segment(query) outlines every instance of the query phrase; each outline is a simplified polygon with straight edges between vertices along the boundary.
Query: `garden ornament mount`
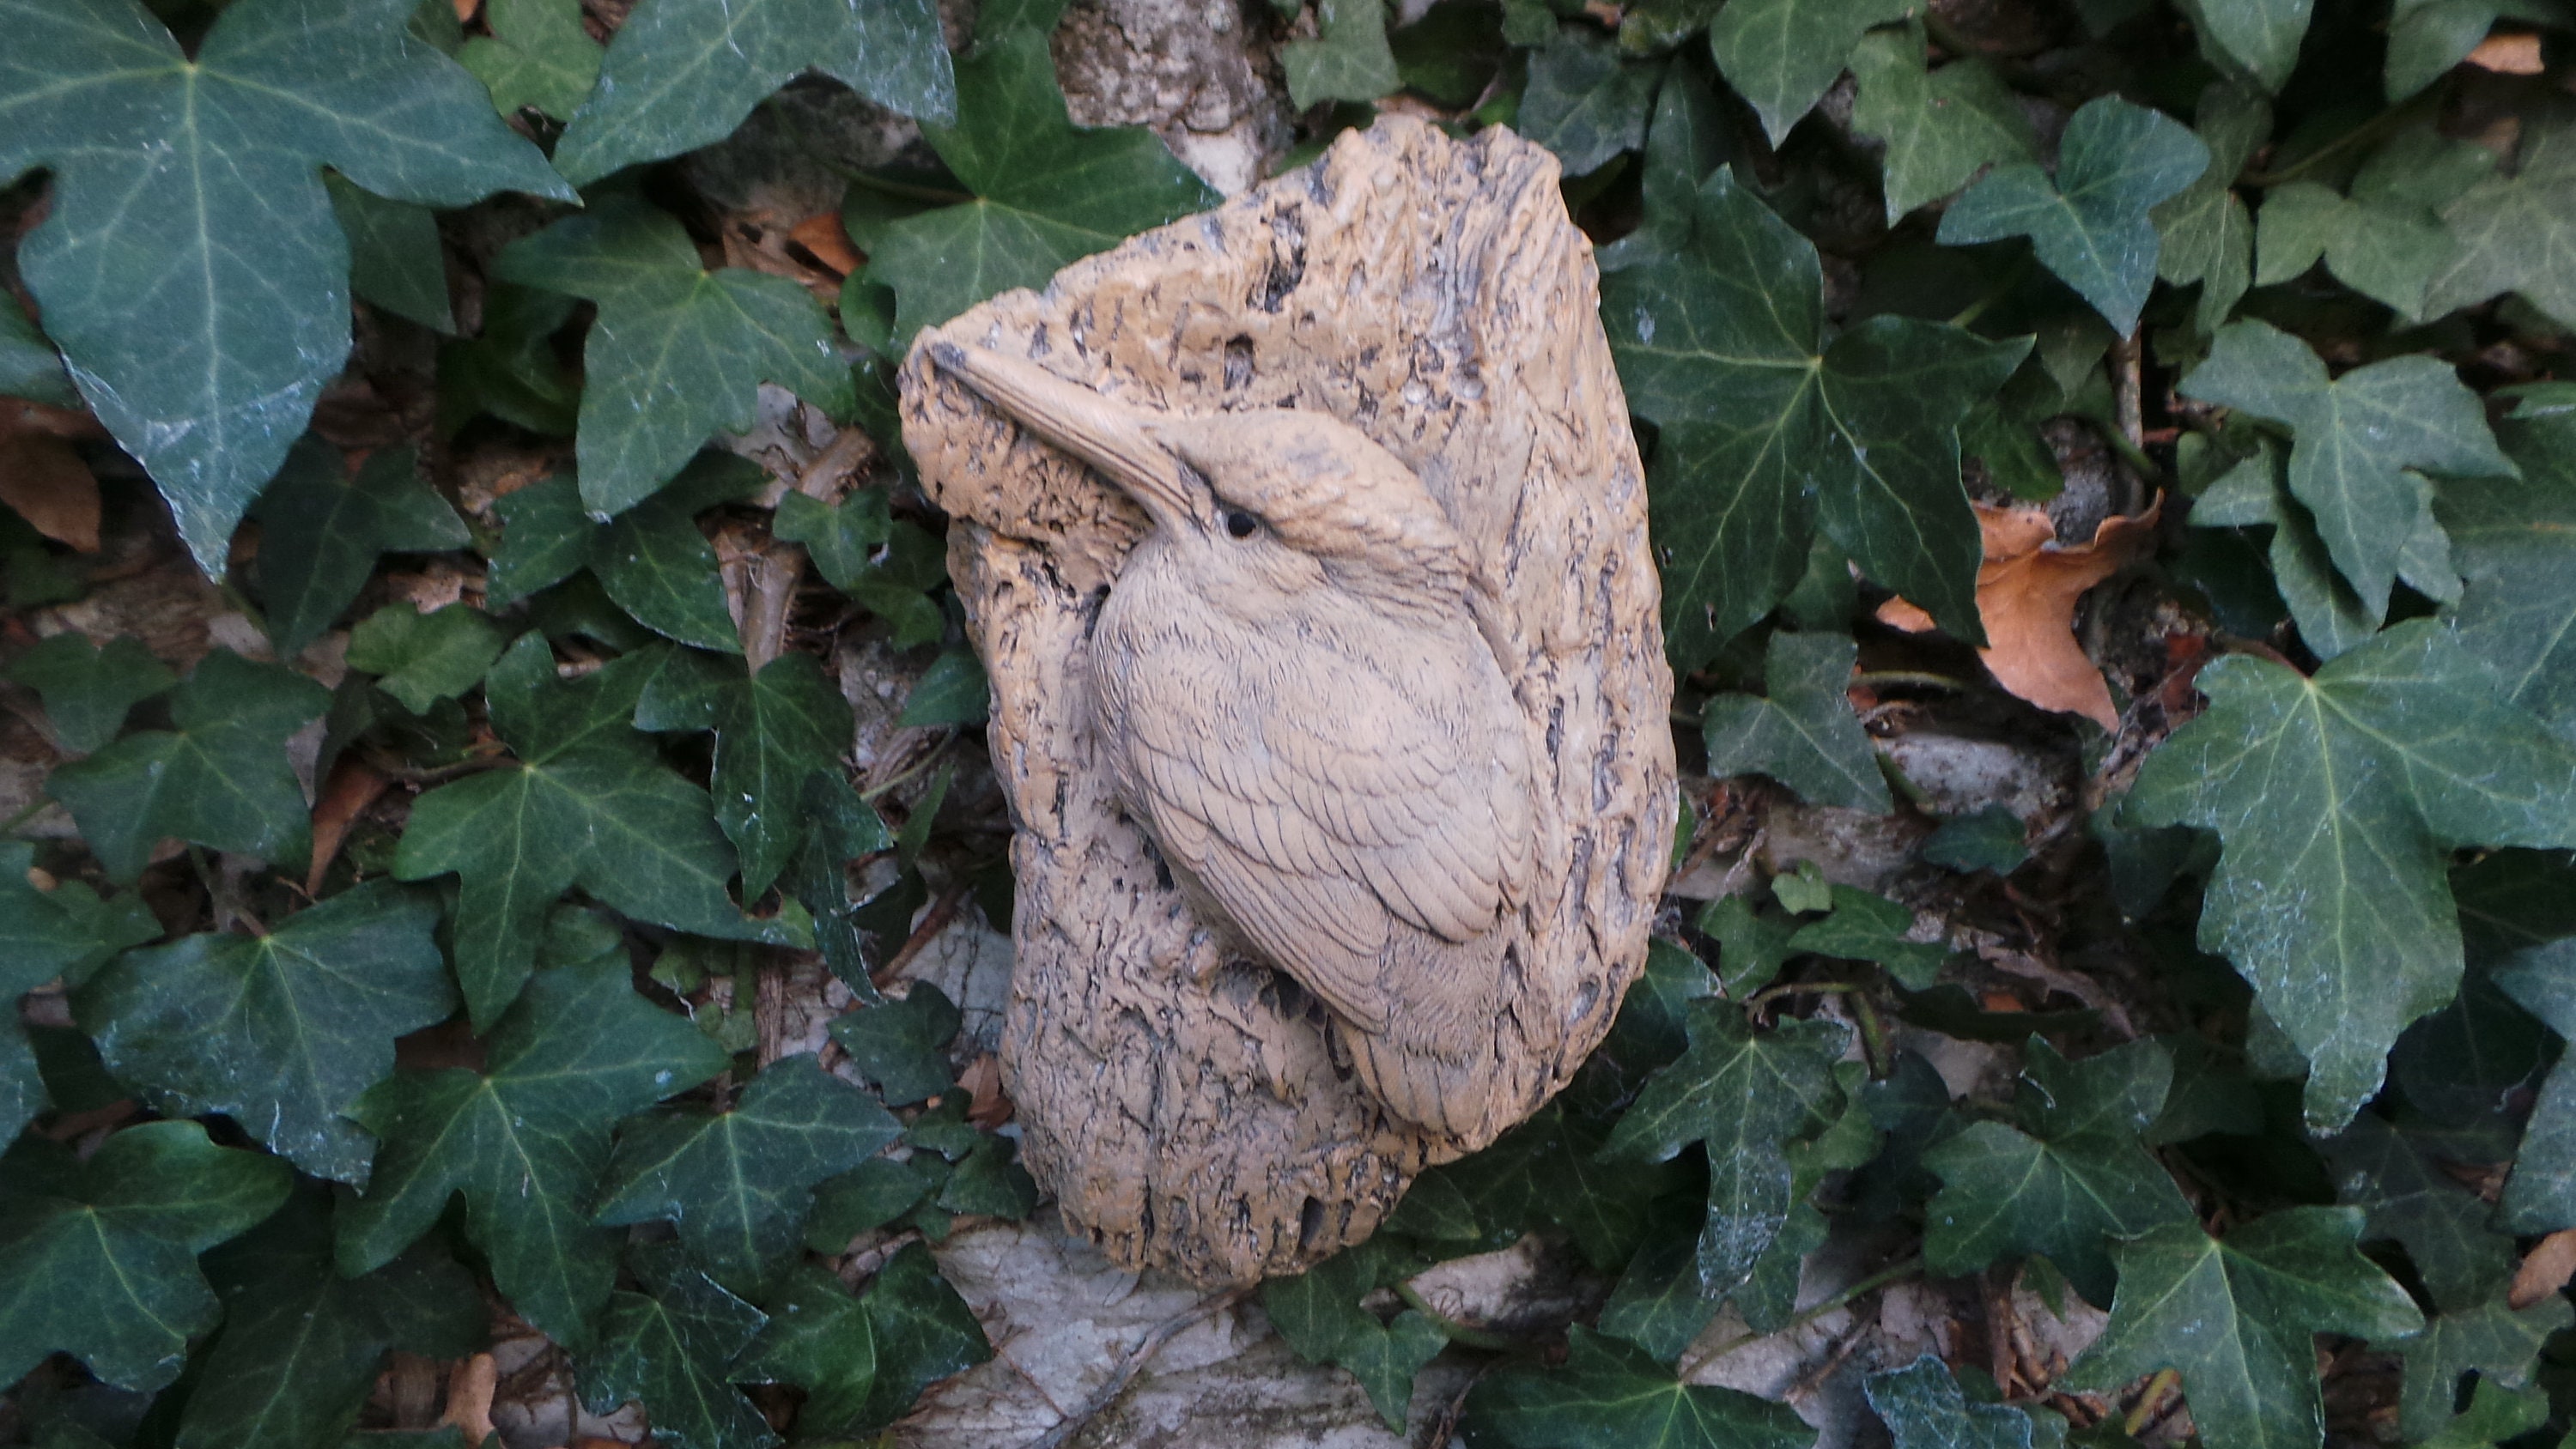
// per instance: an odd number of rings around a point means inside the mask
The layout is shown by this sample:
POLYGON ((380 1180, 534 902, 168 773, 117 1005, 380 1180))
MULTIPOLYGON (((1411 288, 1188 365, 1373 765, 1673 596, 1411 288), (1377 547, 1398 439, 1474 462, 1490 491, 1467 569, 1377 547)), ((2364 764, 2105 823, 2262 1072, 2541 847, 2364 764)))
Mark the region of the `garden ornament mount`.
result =
POLYGON ((1600 322, 1591 248, 1564 214, 1553 157, 1499 128, 1462 142, 1408 119, 1343 136, 1315 165, 1061 271, 1043 295, 1009 292, 920 337, 903 369, 904 437, 933 499, 953 516, 949 563, 994 687, 989 741, 1015 820, 1015 963, 1001 1059, 1031 1168, 1111 1259, 1220 1283, 1297 1270, 1370 1234, 1419 1170, 1481 1147, 1541 1106, 1600 1040, 1643 959, 1677 814, 1669 703, 1642 473, 1600 322))

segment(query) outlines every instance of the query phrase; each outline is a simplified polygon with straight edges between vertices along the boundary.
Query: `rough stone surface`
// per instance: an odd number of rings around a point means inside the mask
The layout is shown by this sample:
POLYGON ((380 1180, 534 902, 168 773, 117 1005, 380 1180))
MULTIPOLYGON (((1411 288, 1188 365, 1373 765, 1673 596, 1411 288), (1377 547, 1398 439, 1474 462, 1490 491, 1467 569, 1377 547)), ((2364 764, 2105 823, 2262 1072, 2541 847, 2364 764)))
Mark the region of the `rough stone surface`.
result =
MULTIPOLYGON (((1020 355, 1119 400, 1185 413, 1290 406, 1325 411, 1364 431, 1419 474, 1461 534, 1499 602, 1501 661, 1521 710, 1539 787, 1539 866, 1515 928, 1527 942, 1523 1116, 1561 1086, 1607 1028, 1642 956, 1667 866, 1676 805, 1669 705, 1641 471, 1598 315, 1590 245, 1564 216, 1553 158, 1501 129, 1459 143, 1416 121, 1393 119, 1341 139, 1317 165, 1065 270, 1042 296, 1011 292, 924 336, 1020 355)), ((1032 1169, 1109 1260, 1219 1283, 1296 1270, 1368 1235, 1421 1168, 1482 1144, 1426 1134, 1388 1116, 1333 1057, 1320 1009, 1199 922, 1119 806, 1089 706, 1088 631, 1147 521, 1139 508, 1064 454, 1020 433, 966 388, 929 369, 918 346, 903 375, 905 437, 934 499, 952 515, 950 566, 994 686, 989 743, 1015 819, 1015 965, 1001 1057, 1032 1169)))
POLYGON ((1145 125, 1154 129, 1179 158, 1224 195, 1241 193, 1292 140, 1290 121, 1257 8, 1263 0, 1075 0, 1050 41, 1072 121, 1083 126, 1145 125))

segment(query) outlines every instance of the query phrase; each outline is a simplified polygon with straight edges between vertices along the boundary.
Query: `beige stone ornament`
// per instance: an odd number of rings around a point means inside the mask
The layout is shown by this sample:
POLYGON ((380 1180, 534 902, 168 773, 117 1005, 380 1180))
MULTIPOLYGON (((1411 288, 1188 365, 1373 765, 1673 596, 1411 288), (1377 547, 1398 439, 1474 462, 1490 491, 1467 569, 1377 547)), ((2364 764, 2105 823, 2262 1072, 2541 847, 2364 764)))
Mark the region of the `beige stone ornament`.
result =
POLYGON ((1590 246, 1564 214, 1553 157, 1501 129, 1458 142, 1417 121, 1393 118, 1342 138, 1314 165, 1060 272, 1043 295, 1009 292, 922 336, 902 370, 904 435, 933 499, 953 516, 948 561, 994 687, 988 740, 1015 817, 1016 957, 1001 1060, 1031 1169, 1111 1259, 1219 1283, 1296 1270, 1370 1234, 1419 1170, 1485 1145, 1560 1088, 1606 1030, 1644 955, 1676 815, 1669 701, 1642 475, 1602 329, 1590 246))

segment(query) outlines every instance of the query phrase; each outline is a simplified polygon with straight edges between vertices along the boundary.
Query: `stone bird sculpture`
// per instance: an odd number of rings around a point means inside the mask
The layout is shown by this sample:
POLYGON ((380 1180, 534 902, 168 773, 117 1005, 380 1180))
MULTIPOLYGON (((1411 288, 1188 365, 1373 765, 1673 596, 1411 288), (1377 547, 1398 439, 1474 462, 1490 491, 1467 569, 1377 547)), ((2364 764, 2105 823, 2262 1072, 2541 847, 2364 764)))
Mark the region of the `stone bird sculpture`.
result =
POLYGON ((1479 616, 1491 608, 1460 535, 1420 479, 1377 442, 1329 414, 1292 408, 1174 415, 1123 405, 1028 362, 981 348, 940 342, 930 358, 1027 430, 1087 463, 1139 504, 1154 521, 1103 605, 1090 645, 1094 718, 1127 812, 1148 834, 1198 915, 1320 999, 1358 1077, 1388 1110, 1415 1126, 1459 1140, 1486 1136, 1521 963, 1501 922, 1524 903, 1534 869, 1533 786, 1523 718, 1479 616))

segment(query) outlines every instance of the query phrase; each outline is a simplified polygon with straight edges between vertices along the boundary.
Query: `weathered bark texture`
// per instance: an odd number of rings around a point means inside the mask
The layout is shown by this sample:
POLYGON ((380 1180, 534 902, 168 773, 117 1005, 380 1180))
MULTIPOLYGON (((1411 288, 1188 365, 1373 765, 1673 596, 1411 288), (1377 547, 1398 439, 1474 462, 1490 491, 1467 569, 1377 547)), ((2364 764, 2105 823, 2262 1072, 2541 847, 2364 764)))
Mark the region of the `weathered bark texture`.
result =
POLYGON ((1185 414, 1286 407, 1324 411, 1362 430, 1421 476, 1500 598, 1501 663, 1521 709, 1540 794, 1536 880, 1516 923, 1529 999, 1515 1004, 1521 1050, 1496 1127, 1534 1111, 1599 1041, 1639 965, 1668 864, 1676 798, 1665 667, 1641 470, 1602 329, 1590 245, 1565 217, 1551 155, 1499 129, 1461 143, 1405 118, 1342 138, 1318 164, 1064 270, 1042 296, 1013 291, 925 335, 902 373, 905 438, 934 499, 953 516, 949 564, 994 685, 989 743, 1015 813, 1016 959, 1002 1056, 1030 1167, 1111 1259, 1218 1283, 1295 1270, 1368 1235, 1418 1171, 1483 1143, 1421 1132, 1388 1115, 1333 1054, 1320 1005, 1202 925, 1120 806, 1093 718, 1088 659, 1092 624, 1148 520, 1134 502, 928 364, 922 347, 939 340, 995 348, 1123 401, 1185 414))

